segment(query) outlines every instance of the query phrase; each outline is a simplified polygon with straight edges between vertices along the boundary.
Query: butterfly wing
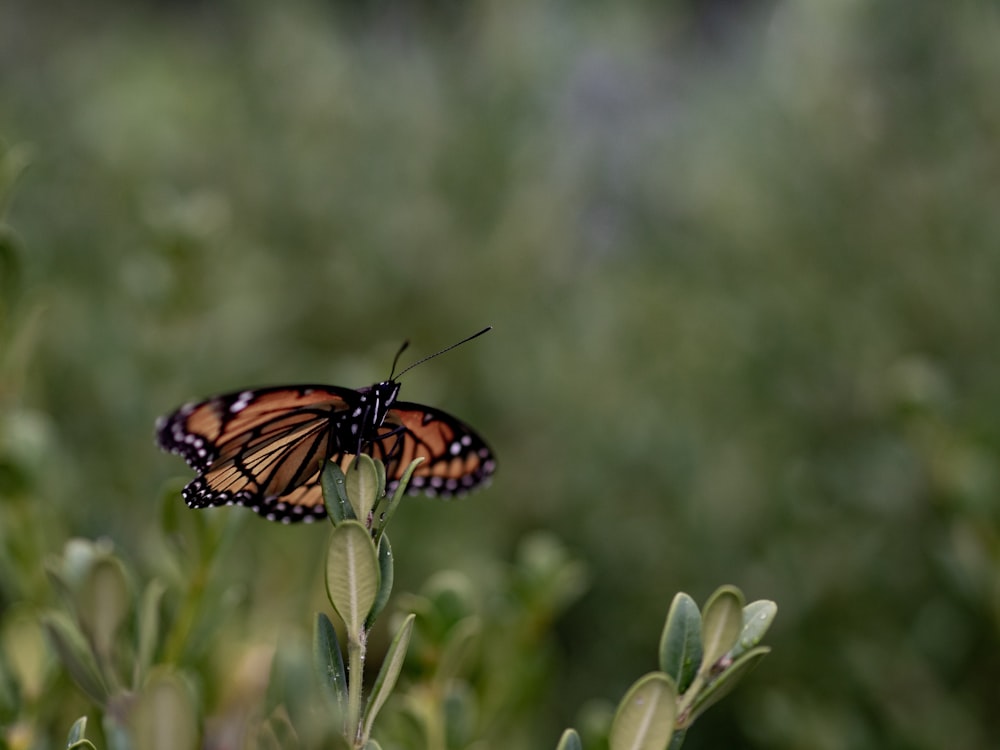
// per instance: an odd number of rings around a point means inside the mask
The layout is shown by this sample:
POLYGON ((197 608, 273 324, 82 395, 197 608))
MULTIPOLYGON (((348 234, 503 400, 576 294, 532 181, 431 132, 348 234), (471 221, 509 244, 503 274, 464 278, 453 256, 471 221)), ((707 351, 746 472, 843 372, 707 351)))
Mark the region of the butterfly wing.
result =
MULTIPOLYGON (((332 441, 342 434, 351 434, 351 420, 357 413, 361 392, 333 386, 303 385, 240 391, 184 406, 157 423, 157 441, 164 450, 181 455, 199 475, 183 489, 183 498, 193 508, 236 504, 246 506, 270 520, 286 522, 315 520, 326 516, 319 479, 322 462, 331 458, 346 468, 353 455, 332 441)), ((404 471, 415 458, 425 458, 414 473, 407 492, 441 497, 461 496, 486 483, 495 471, 495 459, 488 445, 469 425, 440 410, 413 403, 396 402, 364 450, 386 464, 388 493, 394 491, 404 471)))
POLYGON ((487 483, 497 467, 494 454, 484 440, 469 426, 454 416, 440 410, 414 403, 395 402, 379 432, 380 437, 372 442, 372 455, 387 464, 387 492, 392 492, 410 463, 416 458, 425 458, 415 470, 407 489, 408 494, 425 494, 429 496, 452 497, 461 496, 487 483))
POLYGON ((163 449, 181 455, 199 474, 182 492, 191 508, 238 504, 248 506, 270 520, 288 521, 321 519, 325 513, 318 477, 322 462, 332 454, 330 420, 337 413, 352 409, 358 398, 358 392, 351 389, 311 385, 271 388, 227 394, 182 407, 158 423, 156 440, 163 449))

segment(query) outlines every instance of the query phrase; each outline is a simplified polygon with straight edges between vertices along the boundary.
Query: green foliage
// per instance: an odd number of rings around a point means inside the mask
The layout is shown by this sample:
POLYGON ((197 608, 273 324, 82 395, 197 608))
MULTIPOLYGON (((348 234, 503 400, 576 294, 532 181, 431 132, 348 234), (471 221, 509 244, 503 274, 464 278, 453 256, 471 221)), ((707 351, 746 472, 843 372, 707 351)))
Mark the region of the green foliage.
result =
MULTIPOLYGON (((149 747, 190 748, 199 736, 197 703, 181 665, 151 667, 152 654, 160 650, 158 634, 165 631, 160 622, 159 602, 164 588, 153 578, 137 602, 129 588, 126 567, 108 545, 72 539, 59 562, 47 570, 55 590, 61 594, 64 610, 43 615, 40 622, 61 664, 75 684, 102 712, 105 737, 111 748, 149 747), (136 624, 123 634, 128 619, 136 624)), ((85 720, 71 730, 70 746, 84 741, 85 720)))
MULTIPOLYGON (((763 689, 741 689, 713 708, 684 741, 688 748, 994 748, 996 677, 999 672, 1000 380, 997 376, 1000 206, 997 8, 987 3, 550 3, 352 4, 56 4, 0 2, 0 193, 0 726, 23 747, 60 746, 76 718, 89 713, 88 739, 108 748, 96 710, 60 665, 36 623, 61 604, 44 571, 71 539, 107 539, 126 570, 130 605, 121 640, 137 652, 112 654, 122 684, 164 666, 193 673, 203 733, 231 736, 256 709, 274 663, 291 687, 264 720, 273 746, 312 739, 299 677, 312 671, 310 635, 321 602, 328 527, 276 528, 243 512, 189 512, 176 497, 185 468, 150 445, 152 420, 188 398, 264 383, 317 382, 360 387, 384 378, 401 338, 430 349, 486 322, 496 325, 488 343, 408 372, 401 396, 457 413, 489 438, 501 465, 490 491, 453 504, 407 500, 394 508, 395 597, 371 632, 371 675, 399 623, 394 609, 418 614, 396 696, 438 665, 440 639, 463 619, 448 660, 472 667, 438 702, 414 699, 407 715, 453 717, 446 731, 504 747, 551 748, 567 724, 592 748, 632 678, 645 673, 669 596, 683 588, 702 603, 720 580, 782 603, 763 689), (522 540, 547 529, 587 564, 587 592, 526 572, 522 540), (447 613, 404 607, 404 593, 420 601, 450 594, 447 613), (541 604, 546 585, 565 600, 541 604)), ((398 717, 391 698, 374 726, 382 746, 423 726, 398 717)))
MULTIPOLYGON (((345 473, 332 462, 323 470, 327 507, 351 507, 354 516, 368 519, 367 525, 332 511, 329 515, 334 527, 328 548, 326 578, 328 597, 346 627, 347 671, 335 630, 325 615, 318 616, 314 639, 316 673, 332 708, 330 725, 342 728, 344 745, 360 749, 378 745, 371 738, 375 721, 392 694, 401 673, 415 627, 419 635, 416 657, 428 656, 423 674, 404 688, 398 707, 401 720, 409 726, 410 736, 387 733, 399 744, 443 750, 483 741, 490 725, 476 722, 492 706, 466 682, 484 642, 491 653, 504 655, 508 663, 483 677, 486 690, 504 686, 503 673, 515 674, 515 662, 527 660, 522 651, 502 642, 483 625, 490 620, 478 614, 466 580, 452 573, 431 583, 423 596, 404 600, 416 610, 402 618, 368 697, 363 697, 363 673, 369 635, 385 581, 391 580, 393 567, 391 554, 379 561, 372 538, 380 532, 380 544, 388 545, 384 520, 376 530, 376 509, 385 492, 385 471, 381 464, 361 455, 345 473)), ((770 649, 757 646, 777 612, 773 602, 756 602, 745 608, 742 592, 733 587, 721 587, 708 599, 703 616, 685 593, 674 598, 661 639, 661 670, 636 681, 622 700, 608 731, 609 750, 659 750, 679 748, 692 721, 729 690, 770 649)), ((528 610, 566 605, 581 591, 582 572, 550 538, 534 537, 524 546, 520 592, 536 599, 528 610)), ((559 748, 582 746, 576 730, 567 730, 559 742, 559 748)), ((397 490, 397 502, 405 490, 405 481, 397 490)))
MULTIPOLYGON (((730 585, 716 590, 706 603, 702 614, 687 594, 680 593, 674 596, 660 640, 660 671, 648 673, 634 682, 620 702, 608 729, 606 742, 610 750, 675 750, 681 747, 694 720, 729 691, 771 649, 757 645, 772 623, 777 610, 773 602, 759 601, 743 607, 743 593, 730 585)), ((565 743, 581 745, 579 735, 569 729, 560 741, 560 749, 565 743)))

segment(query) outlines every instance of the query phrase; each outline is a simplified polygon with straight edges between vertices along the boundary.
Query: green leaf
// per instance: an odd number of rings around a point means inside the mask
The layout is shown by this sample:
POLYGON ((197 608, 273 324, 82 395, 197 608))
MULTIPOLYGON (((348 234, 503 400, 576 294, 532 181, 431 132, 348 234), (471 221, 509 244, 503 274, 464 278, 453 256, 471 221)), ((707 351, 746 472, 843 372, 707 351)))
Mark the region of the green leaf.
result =
POLYGON ((415 619, 415 615, 409 614, 400 627, 388 650, 372 689, 371 695, 363 719, 363 736, 369 736, 375 719, 394 688, 403 664, 412 633, 415 619))
POLYGON ((377 489, 376 502, 377 503, 384 497, 386 484, 386 468, 384 463, 379 460, 373 460, 373 462, 376 472, 377 489))
POLYGON ((348 689, 343 657, 336 631, 328 617, 323 613, 318 613, 314 635, 314 662, 320 682, 328 699, 338 712, 340 716, 344 715, 347 707, 348 689))
POLYGON ((759 644, 770 627, 777 612, 777 606, 775 602, 767 600, 758 600, 747 605, 743 610, 743 626, 737 642, 730 653, 730 657, 735 659, 759 644))
POLYGON ((135 748, 155 748, 159 750, 187 750, 198 746, 198 730, 196 709, 188 685, 176 674, 167 670, 153 673, 138 695, 131 717, 132 733, 135 748))
POLYGON ((368 531, 360 522, 349 519, 334 528, 328 550, 326 570, 326 582, 329 598, 334 608, 346 624, 350 638, 359 639, 363 624, 376 599, 379 583, 378 555, 368 531))
POLYGON ((564 731, 555 750, 583 750, 581 738, 575 729, 569 728, 564 731))
POLYGON ((327 461, 321 475, 321 486, 328 517, 335 526, 344 521, 357 518, 347 496, 346 479, 340 465, 334 461, 327 461))
POLYGON ((378 616, 382 612, 390 597, 394 578, 394 570, 391 546, 387 536, 383 535, 378 540, 378 559, 380 575, 378 592, 373 606, 366 619, 365 628, 370 629, 378 616))
POLYGON ((84 579, 78 598, 80 625, 94 645, 96 654, 103 656, 110 654, 117 639, 118 633, 128 613, 130 602, 129 590, 124 568, 119 560, 111 556, 102 556, 94 561, 84 579))
POLYGON ((731 692, 738 682, 752 670, 766 654, 770 652, 770 647, 760 646, 747 652, 729 666, 706 688, 700 693, 692 705, 689 715, 684 720, 684 726, 688 726, 708 708, 716 703, 731 692))
POLYGON ((653 672, 642 677, 634 683, 620 703, 609 733, 609 750, 664 750, 672 737, 677 711, 677 690, 671 678, 663 672, 653 672))
POLYGON ((700 673, 703 677, 707 677, 712 667, 732 649, 742 629, 744 597, 738 588, 730 586, 722 586, 714 592, 704 606, 702 622, 702 645, 704 653, 700 673))
POLYGON ((152 662, 160 632, 160 604, 166 589, 165 585, 158 579, 152 579, 147 585, 142 595, 138 613, 138 633, 133 685, 136 689, 142 682, 152 662))
POLYGON ((67 745, 67 750, 96 750, 96 746, 88 739, 81 739, 71 744, 67 745))
POLYGON ((438 659, 438 665, 434 678, 440 685, 445 685, 461 675, 467 660, 472 653, 476 640, 482 631, 481 619, 476 615, 470 615, 454 624, 448 631, 438 659))
POLYGON ((682 592, 675 596, 669 609, 661 637, 659 649, 659 665, 661 670, 672 677, 681 693, 685 692, 696 675, 702 660, 702 644, 701 637, 702 617, 697 605, 689 595, 682 592))
POLYGON ((93 701, 102 706, 106 703, 108 696, 106 684, 97 666, 96 660, 83 635, 69 619, 61 613, 50 613, 42 618, 42 625, 58 656, 73 680, 93 701))
POLYGON ((380 517, 377 521, 378 533, 383 533, 392 517, 400 504, 413 473, 420 464, 424 461, 423 457, 412 460, 404 472, 390 500, 384 505, 384 509, 380 509, 380 517))
POLYGON ((357 455, 346 473, 346 487, 348 498, 355 513, 355 518, 368 526, 376 503, 385 487, 379 488, 379 474, 371 457, 365 454, 357 455))
MULTIPOLYGON (((20 698, 30 703, 44 696, 51 671, 51 649, 38 625, 38 612, 26 602, 6 608, 3 618, 3 626, 0 630, 0 644, 2 651, 0 662, 6 673, 0 681, 0 692, 13 691, 13 686, 8 684, 11 679, 16 686, 20 698)), ((7 705, 18 705, 13 695, 8 695, 7 705)), ((0 697, 0 704, 6 702, 0 697)))
MULTIPOLYGON (((17 236, 10 227, 0 224, 0 291, 2 295, 0 302, 5 305, 15 298, 22 276, 19 258, 20 243, 17 236)), ((0 196, 0 203, 2 203, 2 196, 0 196)))
POLYGON ((44 564, 44 570, 49 583, 65 606, 75 613, 76 611, 76 599, 72 587, 63 572, 57 566, 54 561, 50 560, 44 564))
POLYGON ((280 707, 299 736, 301 746, 306 747, 313 745, 307 738, 318 729, 315 696, 316 698, 314 643, 307 643, 296 631, 281 638, 274 650, 265 698, 265 713, 269 715, 280 707))
POLYGON ((381 750, 381 747, 379 743, 373 739, 369 739, 364 746, 363 750, 381 750))

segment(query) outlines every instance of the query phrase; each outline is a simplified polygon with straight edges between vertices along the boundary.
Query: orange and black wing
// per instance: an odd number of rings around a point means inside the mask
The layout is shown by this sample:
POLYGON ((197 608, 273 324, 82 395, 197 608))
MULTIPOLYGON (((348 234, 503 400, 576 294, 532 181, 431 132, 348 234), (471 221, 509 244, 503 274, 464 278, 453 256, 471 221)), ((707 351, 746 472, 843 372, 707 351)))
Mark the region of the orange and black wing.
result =
MULTIPOLYGON (((243 504, 271 521, 313 521, 326 515, 318 476, 326 459, 335 460, 345 468, 353 457, 337 442, 339 434, 356 434, 364 426, 351 424, 359 412, 360 391, 332 386, 289 386, 237 392, 186 405, 157 423, 157 441, 162 449, 181 455, 199 475, 183 489, 183 497, 191 508, 243 504)), ((386 463, 387 491, 392 492, 413 459, 423 457, 409 484, 408 493, 442 497, 461 496, 486 483, 495 470, 495 459, 488 445, 470 426, 442 411, 417 404, 397 402, 389 411, 376 436, 365 441, 361 449, 386 463)))
POLYGON ((287 522, 321 518, 326 515, 318 478, 323 463, 331 454, 331 421, 335 415, 349 409, 357 399, 357 391, 329 386, 289 386, 232 393, 182 407, 157 424, 157 441, 163 449, 180 455, 200 474, 182 491, 188 506, 244 505, 269 519, 287 522))
POLYGON ((462 496, 487 483, 497 467, 494 454, 482 437, 464 422, 441 410, 413 403, 397 402, 389 412, 377 438, 372 443, 371 455, 387 464, 387 492, 392 492, 408 466, 416 458, 425 458, 415 471, 407 488, 408 494, 425 494, 429 496, 450 497, 462 496))

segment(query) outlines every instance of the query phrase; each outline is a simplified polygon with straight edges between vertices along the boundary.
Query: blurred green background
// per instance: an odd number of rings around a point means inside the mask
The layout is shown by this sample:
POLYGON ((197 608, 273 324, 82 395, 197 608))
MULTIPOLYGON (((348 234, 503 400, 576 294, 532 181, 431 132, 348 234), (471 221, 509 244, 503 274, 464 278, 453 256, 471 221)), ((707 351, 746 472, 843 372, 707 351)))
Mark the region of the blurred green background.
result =
MULTIPOLYGON (((694 727, 686 748, 996 748, 1000 642, 1000 87, 1000 11, 990 2, 625 2, 621 3, 439 2, 7 2, 0 11, 0 129, 10 164, 30 151, 30 165, 6 192, 0 328, 0 490, 6 513, 37 513, 37 539, 3 537, 2 610, 44 595, 44 577, 10 563, 26 543, 55 554, 70 536, 105 537, 141 565, 158 521, 158 498, 189 471, 152 445, 153 420, 188 399, 255 385, 307 382, 360 386, 385 378, 398 343, 409 337, 413 359, 493 323, 492 334, 405 375, 402 398, 440 406, 477 426, 497 450, 500 468, 491 488, 459 503, 413 500, 395 517, 397 590, 417 588, 432 572, 453 567, 486 581, 529 531, 549 529, 589 568, 590 590, 556 625, 557 658, 539 699, 536 748, 550 747, 589 698, 617 699, 635 677, 655 666, 656 640, 675 590, 702 599, 722 582, 779 604, 772 654, 742 687, 694 727)), ((248 517, 226 564, 248 599, 240 637, 248 647, 309 626, 322 603, 323 525, 287 528, 248 517)))

